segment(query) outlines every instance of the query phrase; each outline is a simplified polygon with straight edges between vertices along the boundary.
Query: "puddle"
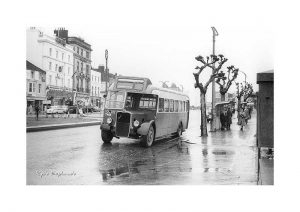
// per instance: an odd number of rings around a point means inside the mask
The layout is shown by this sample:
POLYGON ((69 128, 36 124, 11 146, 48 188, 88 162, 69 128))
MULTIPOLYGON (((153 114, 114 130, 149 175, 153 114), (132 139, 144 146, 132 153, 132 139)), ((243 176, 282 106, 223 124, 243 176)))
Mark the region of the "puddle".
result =
POLYGON ((215 150, 211 152, 213 153, 211 154, 218 155, 231 155, 235 153, 232 151, 219 150, 215 150))
POLYGON ((129 174, 134 174, 139 173, 139 170, 137 168, 133 167, 123 166, 125 167, 119 167, 114 169, 104 170, 100 170, 101 176, 102 174, 102 180, 105 181, 114 177, 121 176, 125 177, 129 177, 131 175, 129 174))

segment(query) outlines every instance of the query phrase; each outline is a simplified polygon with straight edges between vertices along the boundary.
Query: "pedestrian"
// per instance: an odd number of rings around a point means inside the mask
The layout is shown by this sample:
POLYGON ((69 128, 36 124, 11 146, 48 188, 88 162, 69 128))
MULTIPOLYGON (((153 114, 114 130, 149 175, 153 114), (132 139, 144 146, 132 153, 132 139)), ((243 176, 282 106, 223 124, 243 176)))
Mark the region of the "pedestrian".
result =
POLYGON ((224 130, 225 126, 225 121, 226 117, 225 116, 224 111, 222 108, 220 115, 221 129, 222 130, 224 130))
POLYGON ((248 122, 249 117, 250 118, 249 114, 249 110, 247 105, 244 110, 245 116, 245 122, 247 125, 248 122))
POLYGON ((230 126, 232 123, 232 113, 230 108, 228 108, 227 113, 227 130, 230 130, 230 126))
POLYGON ((39 105, 37 104, 35 107, 36 117, 37 122, 38 121, 38 117, 40 109, 39 105))
POLYGON ((251 114, 253 109, 251 105, 249 108, 249 119, 251 119, 251 114))
POLYGON ((240 110, 240 123, 241 127, 240 130, 243 131, 243 127, 246 125, 245 116, 246 118, 245 113, 242 107, 240 110))

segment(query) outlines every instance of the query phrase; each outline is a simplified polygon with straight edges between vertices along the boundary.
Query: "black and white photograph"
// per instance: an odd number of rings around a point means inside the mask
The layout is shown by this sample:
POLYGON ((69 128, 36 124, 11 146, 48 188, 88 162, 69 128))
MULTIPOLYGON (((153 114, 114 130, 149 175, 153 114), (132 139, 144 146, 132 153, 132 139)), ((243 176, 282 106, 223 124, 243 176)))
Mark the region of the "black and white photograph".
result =
POLYGON ((2 162, 6 198, 5 211, 202 211, 294 211, 296 202, 293 190, 297 190, 300 174, 296 164, 298 144, 286 142, 297 140, 297 96, 297 58, 298 45, 299 30, 287 18, 296 19, 296 6, 281 5, 270 1, 146 1, 129 0, 95 1, 30 1, 9 6, 2 19, 7 21, 2 33, 5 49, 3 59, 9 55, 10 59, 3 68, 2 108, 4 132, 2 162), (11 19, 5 14, 14 11, 11 19))
POLYGON ((66 27, 48 28, 30 27, 26 29, 26 98, 27 102, 26 125, 26 177, 27 185, 53 185, 62 184, 83 185, 88 184, 121 185, 240 185, 274 185, 273 106, 273 89, 274 73, 272 57, 272 34, 266 30, 260 31, 255 28, 247 30, 213 26, 205 29, 181 31, 163 29, 159 32, 147 30, 105 32, 85 28, 83 35, 66 27), (252 39, 239 51, 245 37, 252 39))

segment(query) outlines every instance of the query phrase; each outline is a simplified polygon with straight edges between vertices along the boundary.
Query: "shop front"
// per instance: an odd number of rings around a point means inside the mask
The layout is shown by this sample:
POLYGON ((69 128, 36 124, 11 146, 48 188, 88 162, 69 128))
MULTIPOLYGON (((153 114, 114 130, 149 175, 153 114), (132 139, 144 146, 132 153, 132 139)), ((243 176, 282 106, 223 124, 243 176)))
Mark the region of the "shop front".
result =
POLYGON ((51 102, 50 105, 55 105, 53 106, 60 105, 73 105, 73 96, 74 96, 73 92, 65 90, 63 90, 49 89, 47 92, 47 101, 48 99, 47 105, 49 105, 49 101, 51 102))
POLYGON ((44 110, 43 105, 43 101, 44 101, 47 99, 44 97, 45 98, 41 97, 36 97, 32 96, 29 94, 27 94, 27 109, 26 113, 29 114, 35 114, 35 107, 38 106, 40 107, 40 112, 43 112, 44 110))
POLYGON ((100 108, 101 106, 101 97, 91 97, 91 104, 92 106, 96 106, 100 108))
POLYGON ((85 93, 78 93, 80 92, 76 93, 74 105, 79 105, 77 106, 82 107, 89 106, 90 104, 89 99, 90 99, 89 95, 85 93))

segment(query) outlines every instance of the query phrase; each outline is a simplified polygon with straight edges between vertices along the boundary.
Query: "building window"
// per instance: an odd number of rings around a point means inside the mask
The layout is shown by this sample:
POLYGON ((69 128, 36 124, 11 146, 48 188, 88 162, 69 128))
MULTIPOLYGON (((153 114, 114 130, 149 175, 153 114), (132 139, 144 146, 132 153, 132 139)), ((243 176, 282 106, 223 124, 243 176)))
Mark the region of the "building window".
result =
POLYGON ((35 83, 31 83, 33 84, 32 88, 32 92, 35 92, 35 83))
POLYGON ((77 61, 77 71, 79 71, 79 61, 77 61))
POLYGON ((94 87, 92 85, 92 97, 94 94, 94 87))
POLYGON ((86 58, 89 59, 89 53, 90 52, 86 51, 86 58))
POLYGON ((70 75, 70 67, 68 67, 68 75, 70 75))
POLYGON ((55 71, 58 71, 58 64, 56 64, 55 67, 55 71))
POLYGON ((98 96, 100 96, 100 90, 98 86, 98 96))
POLYGON ((52 48, 49 48, 49 56, 52 56, 52 48))
POLYGON ((79 47, 77 47, 77 54, 79 54, 79 47))
POLYGON ((70 88, 70 79, 68 79, 68 88, 70 88))
POLYGON ((49 75, 49 83, 51 86, 52 82, 52 77, 53 76, 49 75))
POLYGON ((33 83, 29 83, 29 92, 32 92, 33 90, 33 83))
POLYGON ((68 55, 68 62, 70 62, 70 55, 68 55))
POLYGON ((34 71, 31 71, 31 78, 34 79, 34 71))
POLYGON ((83 62, 81 62, 81 72, 83 72, 83 62))
POLYGON ((49 62, 49 70, 52 70, 52 62, 49 62))
POLYGON ((42 79, 42 75, 39 71, 38 73, 40 82, 42 79))
POLYGON ((62 53, 62 62, 64 59, 64 53, 62 53))
POLYGON ((83 49, 81 49, 81 56, 83 56, 83 49))
POLYGON ((58 51, 56 51, 56 57, 58 60, 58 51))
POLYGON ((38 93, 41 93, 41 84, 39 84, 38 87, 38 93))
POLYGON ((88 73, 89 69, 89 65, 86 65, 86 73, 88 73))

